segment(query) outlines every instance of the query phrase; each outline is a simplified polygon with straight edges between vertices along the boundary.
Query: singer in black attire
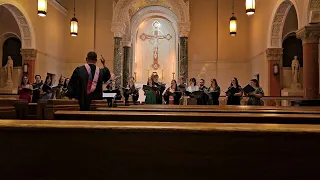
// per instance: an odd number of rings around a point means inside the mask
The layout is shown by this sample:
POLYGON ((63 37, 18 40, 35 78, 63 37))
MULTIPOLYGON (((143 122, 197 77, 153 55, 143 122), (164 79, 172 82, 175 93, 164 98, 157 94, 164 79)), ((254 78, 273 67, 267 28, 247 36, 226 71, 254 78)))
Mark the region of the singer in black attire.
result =
POLYGON ((228 89, 226 94, 227 96, 227 105, 241 105, 241 99, 243 94, 242 89, 238 82, 238 79, 236 78, 232 78, 230 87, 228 89))

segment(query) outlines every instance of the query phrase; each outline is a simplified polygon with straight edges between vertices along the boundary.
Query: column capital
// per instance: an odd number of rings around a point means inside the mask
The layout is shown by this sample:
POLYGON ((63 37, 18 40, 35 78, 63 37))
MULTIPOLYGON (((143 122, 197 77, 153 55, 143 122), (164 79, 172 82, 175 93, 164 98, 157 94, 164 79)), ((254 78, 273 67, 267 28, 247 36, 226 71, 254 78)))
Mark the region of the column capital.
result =
POLYGON ((281 60, 283 53, 283 49, 281 48, 268 48, 266 51, 266 56, 268 61, 277 61, 275 60, 279 61, 281 60))
POLYGON ((320 26, 318 25, 309 25, 311 26, 306 26, 301 29, 297 31, 296 30, 296 34, 297 38, 301 39, 303 44, 307 44, 312 43, 318 44, 319 43, 320 31, 320 26))
POLYGON ((112 22, 111 29, 111 30, 114 34, 114 37, 121 37, 125 34, 126 26, 124 22, 112 22))
POLYGON ((188 37, 190 30, 191 23, 189 22, 185 23, 181 23, 177 24, 179 25, 179 36, 182 37, 188 37))
POLYGON ((124 36, 122 42, 123 40, 123 46, 126 47, 131 47, 132 41, 131 37, 129 36, 124 36))
POLYGON ((21 49, 21 54, 24 60, 35 60, 37 57, 37 50, 35 49, 21 49))

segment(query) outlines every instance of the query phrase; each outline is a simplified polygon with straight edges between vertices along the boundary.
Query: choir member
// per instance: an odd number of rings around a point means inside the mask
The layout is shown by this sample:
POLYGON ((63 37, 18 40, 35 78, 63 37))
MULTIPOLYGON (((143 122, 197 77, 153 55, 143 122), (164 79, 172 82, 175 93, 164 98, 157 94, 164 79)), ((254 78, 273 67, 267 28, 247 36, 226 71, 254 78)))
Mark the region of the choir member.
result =
POLYGON ((48 75, 46 78, 44 83, 41 89, 41 99, 52 99, 53 95, 52 97, 52 81, 51 76, 48 75))
POLYGON ((199 98, 197 98, 197 104, 200 105, 206 105, 208 104, 209 96, 207 93, 209 92, 207 91, 208 89, 205 85, 205 80, 203 79, 201 79, 199 83, 199 91, 202 91, 203 92, 199 98))
POLYGON ((211 94, 209 101, 210 103, 208 104, 215 105, 219 105, 220 89, 220 87, 219 87, 216 79, 212 79, 211 82, 211 84, 209 88, 208 89, 208 90, 211 94))
POLYGON ((88 52, 86 59, 86 64, 82 66, 77 67, 74 71, 70 80, 68 88, 68 96, 71 98, 78 98, 79 103, 81 111, 89 111, 92 100, 102 100, 102 88, 103 82, 107 82, 109 79, 113 79, 115 75, 111 75, 109 70, 105 64, 105 59, 101 56, 101 62, 104 68, 100 70, 96 65, 97 59, 97 54, 94 52, 88 52))
POLYGON ((129 99, 130 94, 132 97, 133 103, 136 105, 139 98, 139 91, 135 86, 135 81, 134 77, 130 77, 129 81, 126 88, 126 91, 124 91, 125 103, 125 105, 128 105, 129 99))
POLYGON ((33 91, 32 102, 33 103, 37 103, 40 98, 40 90, 43 84, 42 79, 41 81, 41 77, 40 75, 36 75, 35 78, 35 83, 32 84, 33 91))
MULTIPOLYGON (((144 89, 145 94, 146 98, 145 100, 145 104, 157 104, 157 95, 158 91, 146 90, 144 89)), ((149 77, 151 78, 148 78, 147 86, 152 87, 150 88, 154 87, 154 85, 153 78, 149 77)))
POLYGON ((249 94, 245 94, 248 96, 248 100, 247 105, 251 105, 262 106, 264 105, 263 101, 261 99, 264 95, 264 91, 262 89, 259 85, 259 83, 257 79, 253 79, 250 81, 250 85, 254 88, 254 91, 252 92, 247 93, 249 94))
POLYGON ((64 99, 68 98, 66 96, 66 94, 68 90, 66 87, 66 81, 67 79, 65 77, 61 76, 59 80, 59 82, 58 86, 57 86, 52 89, 54 89, 53 93, 54 91, 53 99, 64 99))
POLYGON ((172 80, 171 82, 171 86, 166 90, 164 95, 164 99, 166 103, 166 104, 175 105, 179 105, 179 101, 181 96, 181 93, 180 95, 177 93, 178 89, 176 80, 172 80))
POLYGON ((189 82, 190 85, 187 89, 187 91, 192 92, 190 93, 197 91, 199 91, 199 87, 195 84, 198 84, 196 83, 196 79, 195 78, 191 78, 189 82))
POLYGON ((21 85, 18 88, 19 99, 23 99, 28 101, 28 103, 31 103, 32 101, 31 95, 32 89, 32 85, 29 84, 29 80, 27 76, 23 76, 21 81, 21 85))
POLYGON ((241 104, 241 100, 243 93, 241 87, 238 82, 238 79, 234 77, 235 78, 232 78, 230 86, 226 92, 227 100, 227 105, 239 105, 241 104))
POLYGON ((164 84, 160 82, 159 83, 159 78, 158 74, 156 74, 152 75, 152 77, 154 86, 158 88, 158 91, 156 95, 157 97, 157 104, 162 104, 162 95, 165 90, 165 84, 164 84))

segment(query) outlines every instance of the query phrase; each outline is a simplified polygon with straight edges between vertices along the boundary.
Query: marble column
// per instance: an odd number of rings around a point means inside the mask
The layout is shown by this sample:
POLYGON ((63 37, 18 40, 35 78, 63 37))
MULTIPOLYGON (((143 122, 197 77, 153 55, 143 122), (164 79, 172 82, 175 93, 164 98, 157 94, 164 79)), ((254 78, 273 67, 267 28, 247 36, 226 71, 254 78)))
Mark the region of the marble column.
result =
POLYGON ((283 53, 283 49, 281 48, 269 48, 266 50, 267 66, 267 76, 268 88, 269 96, 281 96, 281 83, 280 79, 281 75, 281 68, 280 66, 283 53), (279 74, 277 75, 274 74, 274 66, 275 64, 279 65, 279 74))
POLYGON ((303 72, 304 70, 303 77, 303 82, 304 98, 307 99, 317 99, 319 96, 319 61, 318 63, 319 56, 319 52, 318 48, 320 33, 320 26, 318 25, 312 25, 304 27, 296 32, 297 37, 301 39, 303 44, 303 72))
POLYGON ((121 79, 122 73, 122 38, 120 37, 114 37, 114 57, 113 72, 117 78, 116 77, 115 83, 116 87, 121 87, 122 85, 121 79))
POLYGON ((123 49, 123 79, 122 77, 123 81, 123 86, 125 87, 127 86, 130 75, 130 54, 131 48, 128 46, 124 46, 123 49))
POLYGON ((186 80, 188 83, 188 37, 180 37, 180 46, 179 63, 179 76, 183 76, 186 80))
POLYGON ((26 75, 28 76, 30 83, 34 81, 35 71, 35 63, 37 56, 37 50, 35 49, 21 49, 22 61, 23 61, 22 66, 25 63, 29 64, 28 65, 28 73, 26 75))

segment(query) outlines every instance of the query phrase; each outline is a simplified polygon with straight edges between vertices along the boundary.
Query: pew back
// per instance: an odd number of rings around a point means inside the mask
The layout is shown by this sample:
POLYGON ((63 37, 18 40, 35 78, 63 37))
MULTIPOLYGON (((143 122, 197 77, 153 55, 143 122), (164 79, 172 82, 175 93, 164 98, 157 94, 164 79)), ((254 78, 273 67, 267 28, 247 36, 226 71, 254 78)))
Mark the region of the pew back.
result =
POLYGON ((0 172, 3 179, 49 179, 138 179, 142 180, 185 179, 255 179, 264 180, 303 179, 319 179, 318 167, 320 146, 319 142, 320 134, 320 127, 316 125, 296 125, 238 124, 190 123, 158 123, 136 122, 83 122, 61 121, 0 121, 0 145, 3 156, 0 162, 0 172))
POLYGON ((91 111, 87 112, 81 111, 55 111, 55 119, 60 120, 67 119, 71 120, 84 121, 88 120, 101 121, 130 121, 161 122, 203 122, 236 123, 263 123, 286 124, 320 124, 320 114, 303 114, 285 113, 281 114, 277 113, 231 113, 219 113, 197 112, 146 112, 124 111, 91 111))

